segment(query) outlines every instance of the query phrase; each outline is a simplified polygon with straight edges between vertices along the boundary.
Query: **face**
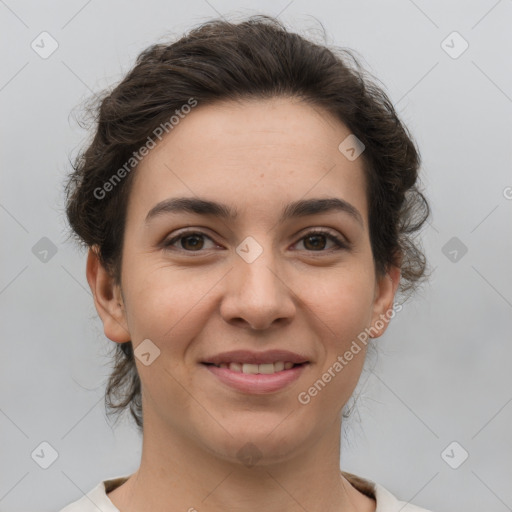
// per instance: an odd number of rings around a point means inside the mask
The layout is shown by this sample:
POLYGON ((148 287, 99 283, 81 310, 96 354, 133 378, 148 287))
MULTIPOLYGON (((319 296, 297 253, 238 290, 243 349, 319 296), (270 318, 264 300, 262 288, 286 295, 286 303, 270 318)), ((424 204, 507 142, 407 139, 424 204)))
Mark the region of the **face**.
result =
MULTIPOLYGON (((127 213, 120 288, 113 286, 90 252, 88 277, 107 336, 118 343, 132 340, 135 349, 147 353, 145 363, 135 358, 143 389, 144 423, 188 441, 220 457, 234 461, 249 439, 267 461, 283 460, 316 442, 338 420, 341 410, 355 388, 362 369, 366 348, 363 342, 349 360, 344 356, 361 334, 391 308, 399 277, 397 268, 381 278, 376 275, 369 238, 367 204, 362 158, 350 161, 337 148, 351 131, 327 113, 297 100, 277 98, 196 107, 141 162, 135 173, 127 213), (209 362, 251 362, 251 355, 264 362, 304 362, 290 369, 270 365, 245 367, 246 371, 277 372, 273 374, 246 375, 235 366, 220 369, 209 362), (214 209, 191 205, 184 210, 164 202, 179 198, 218 203, 235 216, 222 216, 214 209), (231 356, 218 354, 240 350, 249 352, 231 356), (321 385, 312 392, 307 392, 325 374, 321 385), (293 354, 264 354, 270 351, 288 351, 293 354)), ((378 337, 387 326, 373 332, 378 337)))

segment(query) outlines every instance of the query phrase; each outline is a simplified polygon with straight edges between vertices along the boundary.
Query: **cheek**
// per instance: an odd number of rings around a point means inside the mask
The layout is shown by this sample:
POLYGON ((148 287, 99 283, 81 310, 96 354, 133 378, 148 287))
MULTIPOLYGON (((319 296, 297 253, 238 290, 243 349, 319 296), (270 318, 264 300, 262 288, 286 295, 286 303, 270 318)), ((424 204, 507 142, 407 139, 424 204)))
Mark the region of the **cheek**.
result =
POLYGON ((160 348, 165 346, 165 350, 180 350, 179 340, 194 337, 194 331, 200 324, 193 319, 202 310, 202 302, 214 286, 218 279, 197 269, 178 269, 146 261, 137 265, 127 261, 124 286, 126 294, 129 299, 126 305, 127 316, 132 338, 136 344, 144 339, 148 338, 155 342, 160 348), (171 345, 168 340, 174 340, 171 345))
MULTIPOLYGON (((169 402, 169 396, 173 395, 172 410, 186 411, 190 406, 190 393, 186 390, 191 389, 189 366, 183 363, 190 363, 189 345, 199 335, 204 326, 204 318, 208 317, 209 311, 205 309, 209 303, 205 298, 218 279, 206 275, 198 276, 198 270, 184 271, 158 265, 151 266, 147 263, 132 270, 127 263, 126 270, 130 277, 126 282, 126 294, 130 299, 127 305, 127 315, 135 351, 142 341, 149 339, 159 350, 158 356, 148 366, 136 358, 136 365, 143 387, 145 397, 152 402, 155 409, 161 409, 161 404, 169 402)), ((172 418, 166 418, 169 423, 173 422, 172 418)))
POLYGON ((334 281, 322 287, 310 300, 309 305, 314 314, 309 316, 315 321, 312 327, 321 343, 322 354, 307 386, 299 390, 298 401, 304 407, 312 407, 308 411, 318 411, 311 416, 323 417, 328 421, 332 420, 347 402, 355 389, 364 365, 368 339, 361 336, 371 320, 372 291, 371 284, 362 278, 352 281, 334 281))
POLYGON ((317 323, 325 329, 327 344, 331 349, 343 350, 345 345, 350 343, 352 339, 368 326, 371 320, 373 300, 374 284, 369 273, 363 270, 354 267, 344 269, 339 272, 331 273, 325 280, 316 280, 317 286, 305 284, 304 289, 308 290, 307 301, 309 307, 315 313, 314 317, 322 321, 317 323))

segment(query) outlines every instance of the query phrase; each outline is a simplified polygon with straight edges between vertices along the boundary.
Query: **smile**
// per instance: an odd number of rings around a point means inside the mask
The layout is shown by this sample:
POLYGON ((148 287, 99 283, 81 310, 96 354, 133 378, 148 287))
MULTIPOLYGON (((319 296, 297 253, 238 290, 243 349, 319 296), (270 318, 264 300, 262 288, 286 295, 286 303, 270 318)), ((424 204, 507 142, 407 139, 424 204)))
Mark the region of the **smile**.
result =
POLYGON ((248 363, 229 363, 211 364, 203 363, 203 367, 207 369, 217 382, 224 386, 246 394, 266 394, 276 392, 284 389, 298 379, 303 372, 310 366, 309 363, 303 363, 295 364, 291 362, 285 362, 279 361, 275 363, 254 364, 248 363))
POLYGON ((234 372, 249 374, 272 374, 293 368, 296 365, 292 362, 288 362, 278 361, 273 363, 256 364, 232 362, 230 363, 222 363, 213 366, 220 368, 226 368, 234 372))

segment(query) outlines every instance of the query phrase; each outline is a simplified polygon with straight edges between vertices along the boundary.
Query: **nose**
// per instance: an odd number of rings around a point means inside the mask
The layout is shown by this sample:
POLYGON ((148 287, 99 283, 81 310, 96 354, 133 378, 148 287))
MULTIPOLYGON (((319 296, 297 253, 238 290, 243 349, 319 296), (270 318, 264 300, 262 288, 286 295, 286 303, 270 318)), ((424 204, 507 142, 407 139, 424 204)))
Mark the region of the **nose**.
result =
POLYGON ((270 250, 265 250, 256 260, 249 263, 237 255, 232 269, 227 275, 225 281, 225 289, 220 309, 221 316, 230 324, 255 330, 263 330, 285 325, 291 321, 296 311, 296 298, 290 278, 286 276, 282 266, 277 263, 270 250))

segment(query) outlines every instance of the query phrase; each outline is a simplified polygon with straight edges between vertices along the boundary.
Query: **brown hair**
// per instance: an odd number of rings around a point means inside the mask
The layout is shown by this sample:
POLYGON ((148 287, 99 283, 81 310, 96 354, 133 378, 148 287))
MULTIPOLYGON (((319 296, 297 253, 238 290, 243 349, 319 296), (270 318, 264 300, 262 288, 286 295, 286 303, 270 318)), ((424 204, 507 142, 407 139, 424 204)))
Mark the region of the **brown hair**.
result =
MULTIPOLYGON (((115 169, 121 169, 148 140, 158 126, 168 121, 170 116, 193 98, 202 106, 221 100, 239 100, 280 96, 297 97, 333 114, 366 146, 361 156, 366 176, 370 238, 376 272, 381 275, 393 264, 402 268, 398 293, 410 295, 427 276, 425 256, 414 238, 430 214, 428 203, 416 185, 420 163, 419 153, 406 127, 402 124, 385 92, 375 84, 350 50, 323 46, 290 32, 273 17, 257 15, 237 24, 217 19, 203 24, 171 44, 153 44, 139 55, 133 68, 116 87, 97 98, 87 111, 93 113, 96 126, 94 136, 88 147, 77 156, 66 186, 67 199, 66 212, 73 236, 86 247, 97 247, 100 260, 119 285, 126 209, 134 172, 129 172, 100 199, 96 191, 112 178, 115 169)), ((114 367, 104 395, 108 413, 121 413, 127 406, 142 432, 141 383, 135 366, 132 343, 115 344, 114 367)))

